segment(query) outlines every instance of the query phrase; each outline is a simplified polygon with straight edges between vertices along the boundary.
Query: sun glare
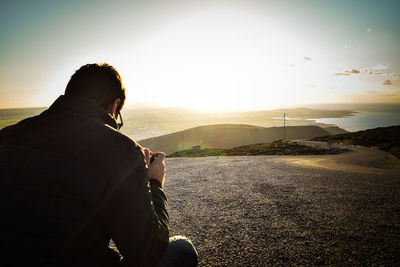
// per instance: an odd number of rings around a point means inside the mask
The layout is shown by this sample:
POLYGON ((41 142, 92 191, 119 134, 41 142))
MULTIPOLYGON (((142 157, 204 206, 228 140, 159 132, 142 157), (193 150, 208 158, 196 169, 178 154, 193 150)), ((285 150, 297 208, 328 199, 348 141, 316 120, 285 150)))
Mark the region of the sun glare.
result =
POLYGON ((74 4, 56 2, 31 10, 28 5, 21 5, 11 1, 4 15, 3 35, 8 37, 1 44, 4 64, 0 72, 0 108, 13 107, 48 106, 63 92, 71 75, 84 64, 105 62, 114 66, 120 73, 127 91, 126 107, 149 106, 180 107, 222 111, 267 109, 311 104, 353 102, 378 102, 396 103, 400 97, 399 50, 396 45, 399 41, 396 12, 396 4, 381 5, 376 1, 372 4, 391 12, 372 15, 355 4, 329 3, 318 1, 307 3, 291 1, 131 1, 118 5, 103 0, 94 7, 84 1, 74 4), (25 97, 15 97, 15 92, 25 97), (106 16, 108 20, 97 20, 106 16))
POLYGON ((262 17, 250 11, 231 6, 193 11, 187 15, 168 20, 167 24, 148 33, 139 40, 134 38, 117 53, 113 50, 101 52, 102 57, 95 51, 85 54, 85 58, 71 58, 60 71, 46 86, 46 90, 37 100, 45 105, 47 99, 53 99, 62 93, 71 74, 83 64, 97 62, 107 62, 113 65, 120 73, 127 91, 127 107, 135 107, 136 103, 145 103, 150 106, 181 107, 207 111, 215 110, 220 111, 267 109, 302 103, 310 103, 321 100, 322 94, 326 90, 320 90, 319 86, 330 86, 329 80, 321 80, 321 77, 329 77, 326 71, 331 72, 325 62, 332 62, 321 52, 294 32, 288 31, 272 18, 262 17))
POLYGON ((280 28, 278 23, 236 8, 215 8, 192 14, 172 21, 132 48, 129 55, 120 60, 119 66, 122 72, 125 85, 132 90, 131 104, 136 100, 152 103, 156 105, 189 107, 199 109, 233 110, 265 108, 294 103, 309 96, 310 88, 304 87, 307 68, 303 53, 309 52, 311 48, 293 33, 289 33, 280 28), (287 67, 291 64, 296 64, 296 68, 287 67))

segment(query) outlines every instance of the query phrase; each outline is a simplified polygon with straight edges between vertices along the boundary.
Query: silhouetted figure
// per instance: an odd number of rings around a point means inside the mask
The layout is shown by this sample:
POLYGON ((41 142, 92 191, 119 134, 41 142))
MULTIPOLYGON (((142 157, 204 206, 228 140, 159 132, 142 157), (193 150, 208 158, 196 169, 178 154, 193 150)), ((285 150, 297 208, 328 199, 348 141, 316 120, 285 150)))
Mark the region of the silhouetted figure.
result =
POLYGON ((160 263, 164 266, 197 266, 197 253, 190 241, 183 237, 169 238, 169 221, 167 209, 167 200, 162 188, 166 171, 164 162, 165 154, 161 152, 153 153, 154 161, 150 162, 150 153, 148 149, 143 149, 134 141, 117 130, 123 125, 120 113, 125 101, 125 91, 118 73, 113 67, 106 64, 89 64, 81 67, 71 78, 64 93, 48 109, 39 115, 0 130, 0 227, 1 247, 0 266, 154 266, 160 263), (123 258, 108 247, 110 239, 114 241, 123 258), (117 123, 118 116, 122 122, 117 123))

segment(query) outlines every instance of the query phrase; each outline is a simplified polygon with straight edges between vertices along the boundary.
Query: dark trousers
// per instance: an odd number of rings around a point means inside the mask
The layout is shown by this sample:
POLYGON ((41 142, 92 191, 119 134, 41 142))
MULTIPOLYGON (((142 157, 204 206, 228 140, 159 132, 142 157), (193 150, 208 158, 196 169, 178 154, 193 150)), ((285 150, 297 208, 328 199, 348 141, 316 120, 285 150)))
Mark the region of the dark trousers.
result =
POLYGON ((169 238, 169 244, 166 251, 163 256, 159 264, 159 267, 173 267, 171 266, 180 267, 186 267, 197 266, 198 262, 198 254, 195 248, 189 239, 183 236, 174 236, 169 238))
MULTIPOLYGON (((166 251, 163 256, 159 263, 158 267, 194 267, 198 265, 198 254, 194 246, 191 241, 187 238, 183 236, 174 236, 169 238, 169 244, 166 251)), ((120 257, 118 253, 111 249, 107 249, 107 261, 103 261, 104 266, 120 266, 124 266, 123 261, 118 264, 120 257)))

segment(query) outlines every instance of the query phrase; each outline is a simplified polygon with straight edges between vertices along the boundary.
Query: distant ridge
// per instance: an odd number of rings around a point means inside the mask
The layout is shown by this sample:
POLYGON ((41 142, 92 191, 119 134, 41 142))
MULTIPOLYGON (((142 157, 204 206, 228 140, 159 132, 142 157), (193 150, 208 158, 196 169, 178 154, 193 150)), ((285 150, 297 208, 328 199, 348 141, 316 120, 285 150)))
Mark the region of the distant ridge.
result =
MULTIPOLYGON (((201 126, 157 137, 146 139, 139 141, 140 145, 148 148, 153 151, 162 151, 168 154, 173 153, 177 151, 191 148, 192 146, 201 145, 202 147, 227 149, 239 146, 260 143, 268 143, 276 140, 283 139, 283 127, 272 127, 268 128, 242 124, 218 124, 212 125, 201 126)), ((330 135, 337 132, 345 133, 346 131, 336 127, 330 129, 326 129, 316 126, 286 126, 286 139, 309 139, 318 136, 330 135)))

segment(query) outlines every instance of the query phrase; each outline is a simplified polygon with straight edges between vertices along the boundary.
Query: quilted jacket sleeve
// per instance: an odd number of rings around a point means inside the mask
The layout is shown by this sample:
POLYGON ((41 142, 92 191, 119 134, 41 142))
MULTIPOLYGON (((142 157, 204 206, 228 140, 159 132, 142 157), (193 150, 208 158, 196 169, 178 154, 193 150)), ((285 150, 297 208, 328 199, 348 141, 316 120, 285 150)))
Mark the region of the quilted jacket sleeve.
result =
POLYGON ((167 207, 167 199, 165 194, 157 181, 148 178, 147 170, 142 151, 138 147, 135 153, 127 157, 126 161, 129 164, 122 164, 122 170, 119 179, 114 179, 110 187, 110 191, 106 197, 104 206, 102 210, 102 217, 107 230, 123 257, 124 266, 155 266, 161 258, 168 244, 169 234, 169 223, 167 207))

